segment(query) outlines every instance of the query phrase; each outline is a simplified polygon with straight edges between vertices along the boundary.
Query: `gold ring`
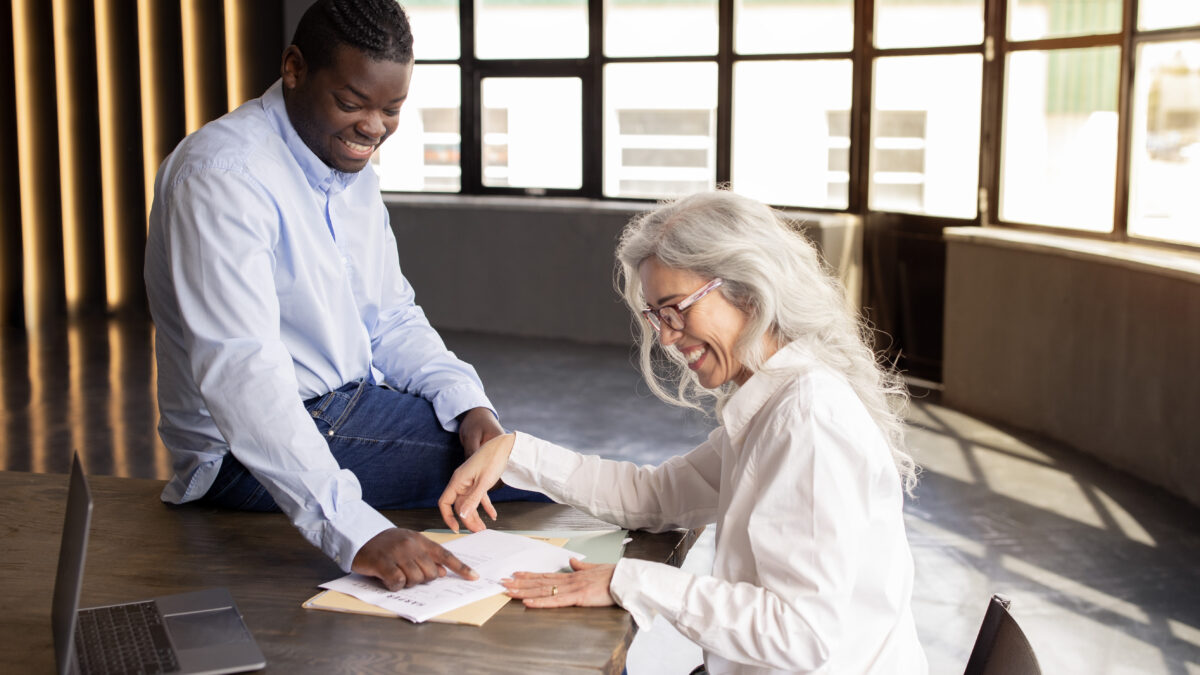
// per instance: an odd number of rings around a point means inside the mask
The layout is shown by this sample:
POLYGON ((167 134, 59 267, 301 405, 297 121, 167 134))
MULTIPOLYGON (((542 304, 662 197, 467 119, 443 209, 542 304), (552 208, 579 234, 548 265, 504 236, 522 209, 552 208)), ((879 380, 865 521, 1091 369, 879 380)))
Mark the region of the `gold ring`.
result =
POLYGON ((552 585, 551 591, 551 595, 553 596, 557 595, 558 591, 558 586, 556 585, 552 585))

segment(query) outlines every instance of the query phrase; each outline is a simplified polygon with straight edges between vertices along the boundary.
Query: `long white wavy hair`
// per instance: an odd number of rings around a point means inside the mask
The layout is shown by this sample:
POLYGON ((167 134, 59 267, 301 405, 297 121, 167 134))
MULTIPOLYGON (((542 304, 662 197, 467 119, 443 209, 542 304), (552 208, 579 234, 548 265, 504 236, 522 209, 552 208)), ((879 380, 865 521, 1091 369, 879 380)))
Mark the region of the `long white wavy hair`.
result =
POLYGON ((747 315, 746 327, 734 347, 736 357, 753 373, 764 365, 764 336, 771 334, 780 346, 800 341, 817 360, 844 376, 883 433, 889 445, 905 491, 910 493, 917 481, 917 466, 905 449, 903 413, 908 395, 898 374, 872 351, 871 329, 849 305, 839 280, 828 270, 814 244, 767 205, 728 191, 719 190, 687 196, 635 217, 624 229, 618 247, 618 283, 635 321, 641 371, 652 392, 668 403, 704 411, 710 403, 718 414, 738 386, 730 381, 714 391, 703 387, 678 350, 660 348, 655 330, 640 315, 646 305, 638 268, 647 258, 656 257, 666 266, 690 271, 706 279, 720 277, 725 283, 716 290, 747 315))

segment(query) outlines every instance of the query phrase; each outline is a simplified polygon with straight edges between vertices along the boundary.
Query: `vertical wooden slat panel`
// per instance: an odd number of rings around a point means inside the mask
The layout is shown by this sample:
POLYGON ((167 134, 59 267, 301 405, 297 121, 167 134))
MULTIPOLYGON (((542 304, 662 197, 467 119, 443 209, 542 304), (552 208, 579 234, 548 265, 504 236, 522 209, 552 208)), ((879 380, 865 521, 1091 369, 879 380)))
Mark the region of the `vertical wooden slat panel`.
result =
POLYGON ((218 117, 228 111, 228 97, 226 93, 223 0, 182 0, 181 15, 186 111, 186 129, 189 134, 207 122, 218 117))
POLYGON ((184 135, 185 127, 180 12, 179 4, 158 0, 138 0, 138 28, 141 83, 141 100, 146 213, 149 213, 153 197, 153 182, 159 165, 184 135))
POLYGON ((137 31, 136 0, 95 0, 95 10, 100 130, 101 171, 108 306, 113 311, 144 309, 145 295, 142 279, 145 239, 145 204, 141 138, 141 111, 138 52, 137 31))
POLYGON ((93 10, 85 4, 69 0, 53 0, 54 40, 57 100, 64 103, 58 106, 58 131, 65 297, 68 313, 75 314, 85 311, 102 311, 105 307, 104 247, 101 192, 95 177, 99 174, 98 120, 93 10))
POLYGON ((11 1, 6 1, 0 7, 0 331, 23 326, 22 278, 23 274, 20 196, 15 106, 13 46, 13 10, 11 1))
POLYGON ((34 331, 48 326, 62 313, 64 293, 58 169, 53 34, 53 21, 51 5, 40 0, 14 0, 12 7, 14 57, 16 125, 23 252, 23 279, 25 322, 27 329, 34 331))
POLYGON ((279 26, 283 23, 283 0, 225 0, 226 59, 228 88, 228 107, 232 110, 246 101, 257 97, 279 77, 281 56, 284 46, 279 26))

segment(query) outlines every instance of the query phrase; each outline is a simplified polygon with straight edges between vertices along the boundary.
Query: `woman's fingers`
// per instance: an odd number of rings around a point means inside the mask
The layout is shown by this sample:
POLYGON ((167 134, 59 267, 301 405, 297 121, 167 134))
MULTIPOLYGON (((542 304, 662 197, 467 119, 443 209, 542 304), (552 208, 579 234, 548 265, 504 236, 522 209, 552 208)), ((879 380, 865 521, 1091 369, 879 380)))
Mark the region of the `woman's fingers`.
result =
POLYGON ((494 438, 485 444, 455 471, 438 501, 438 507, 443 520, 452 531, 459 532, 459 522, 474 533, 487 528, 476 512, 481 505, 494 522, 499 516, 487 495, 487 490, 497 482, 505 467, 515 436, 506 435, 494 438))
POLYGON ((609 564, 589 564, 572 558, 571 565, 575 572, 563 573, 539 573, 517 572, 510 578, 502 581, 508 596, 522 600, 527 607, 545 608, 571 606, 608 606, 615 603, 608 589, 616 566, 609 564))
POLYGON ((481 488, 477 486, 471 493, 458 499, 454 505, 456 515, 465 527, 472 532, 476 532, 486 529, 486 525, 480 517, 478 511, 479 506, 483 505, 485 510, 490 511, 489 515, 495 520, 495 510, 486 494, 486 488, 481 488))
POLYGON ((498 519, 498 514, 486 492, 482 496, 481 504, 484 510, 494 522, 498 519))

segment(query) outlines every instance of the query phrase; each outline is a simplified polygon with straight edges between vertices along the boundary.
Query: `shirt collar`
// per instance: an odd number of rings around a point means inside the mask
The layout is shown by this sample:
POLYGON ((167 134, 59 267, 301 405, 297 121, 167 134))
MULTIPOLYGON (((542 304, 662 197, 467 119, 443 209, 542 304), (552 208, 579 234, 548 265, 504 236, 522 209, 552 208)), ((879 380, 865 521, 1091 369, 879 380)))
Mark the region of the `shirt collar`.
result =
POLYGON ((813 358, 808 350, 798 342, 793 342, 780 349, 768 359, 761 369, 750 377, 727 401, 722 411, 721 420, 730 438, 738 436, 766 403, 786 382, 790 381, 798 369, 812 362, 813 358))
POLYGON ((333 169, 315 155, 295 130, 286 109, 282 92, 282 83, 281 79, 270 86, 262 96, 263 108, 273 123, 313 189, 333 195, 349 187, 358 178, 358 173, 347 173, 333 169))

